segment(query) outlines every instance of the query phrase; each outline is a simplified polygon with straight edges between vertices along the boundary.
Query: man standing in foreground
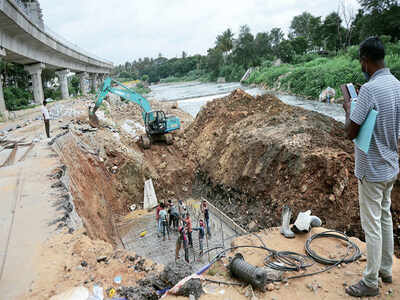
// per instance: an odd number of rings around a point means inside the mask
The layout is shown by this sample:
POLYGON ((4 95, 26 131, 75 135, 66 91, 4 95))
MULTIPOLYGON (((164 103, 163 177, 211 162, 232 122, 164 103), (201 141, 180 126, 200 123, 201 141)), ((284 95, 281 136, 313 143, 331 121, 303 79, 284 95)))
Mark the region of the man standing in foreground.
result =
POLYGON ((46 106, 47 103, 45 99, 41 108, 41 110, 45 126, 45 130, 46 132, 47 138, 50 138, 50 125, 49 123, 50 119, 49 112, 46 106))
POLYGON ((370 37, 360 44, 360 63, 364 74, 368 82, 361 87, 354 110, 350 113, 350 101, 346 100, 343 106, 346 113, 345 129, 348 138, 352 140, 357 137, 361 126, 366 119, 369 112, 373 109, 378 111, 377 117, 368 154, 355 147, 355 175, 358 179, 358 187, 361 225, 365 233, 367 248, 367 265, 364 271, 362 280, 357 283, 346 288, 346 293, 356 297, 375 296, 379 294, 378 281, 378 276, 382 278, 383 282, 392 283, 393 245, 393 227, 390 209, 391 203, 391 190, 399 172, 398 149, 398 142, 400 126, 400 83, 385 66, 384 61, 385 52, 383 44, 378 37, 370 37))

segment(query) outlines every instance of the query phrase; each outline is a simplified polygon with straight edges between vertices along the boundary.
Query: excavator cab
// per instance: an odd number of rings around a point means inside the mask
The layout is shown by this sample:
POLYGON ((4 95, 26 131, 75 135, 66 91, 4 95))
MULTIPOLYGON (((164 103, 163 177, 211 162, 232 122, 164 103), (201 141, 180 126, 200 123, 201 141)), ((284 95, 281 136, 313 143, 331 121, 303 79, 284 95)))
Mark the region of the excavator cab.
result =
POLYGON ((147 112, 145 115, 145 121, 144 119, 146 131, 149 135, 165 134, 167 126, 167 122, 165 114, 163 111, 150 111, 152 112, 147 112))

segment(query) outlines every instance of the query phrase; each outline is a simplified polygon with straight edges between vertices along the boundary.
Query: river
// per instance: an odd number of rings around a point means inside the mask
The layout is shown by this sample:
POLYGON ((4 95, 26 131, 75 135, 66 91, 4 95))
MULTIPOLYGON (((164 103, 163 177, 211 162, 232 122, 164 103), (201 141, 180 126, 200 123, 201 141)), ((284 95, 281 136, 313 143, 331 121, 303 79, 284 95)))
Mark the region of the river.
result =
MULTIPOLYGON (((147 97, 156 99, 160 101, 177 101, 180 108, 195 117, 203 105, 212 100, 226 96, 235 89, 240 88, 252 95, 261 95, 269 91, 259 88, 252 88, 241 84, 237 82, 231 83, 212 83, 190 82, 186 82, 184 83, 173 83, 153 85, 151 87, 151 92, 147 97)), ((280 100, 287 104, 301 107, 305 109, 318 112, 328 116, 340 122, 344 123, 344 113, 341 104, 329 104, 316 101, 307 100, 300 97, 273 92, 280 100)))

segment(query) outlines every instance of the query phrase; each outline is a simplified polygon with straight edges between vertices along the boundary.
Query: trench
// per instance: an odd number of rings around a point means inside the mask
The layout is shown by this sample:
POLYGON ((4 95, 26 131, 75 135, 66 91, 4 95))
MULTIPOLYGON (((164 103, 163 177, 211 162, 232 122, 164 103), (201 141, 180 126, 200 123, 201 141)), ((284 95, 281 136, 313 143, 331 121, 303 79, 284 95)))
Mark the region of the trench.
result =
MULTIPOLYGON (((169 235, 170 239, 166 237, 163 241, 162 234, 158 235, 155 220, 155 213, 151 212, 136 218, 129 224, 130 229, 121 238, 125 249, 131 250, 141 256, 152 259, 154 262, 166 265, 175 260, 175 252, 178 233, 174 229, 170 229, 169 235)), ((220 210, 208 202, 210 213, 210 219, 209 223, 211 235, 206 234, 203 243, 203 247, 204 255, 200 256, 199 232, 194 230, 192 234, 193 242, 193 247, 188 249, 189 255, 189 263, 196 268, 199 268, 212 259, 223 249, 230 247, 232 241, 239 236, 247 232, 220 210)), ((186 206, 191 217, 194 228, 199 226, 199 220, 204 219, 200 210, 200 206, 201 200, 190 198, 185 201, 186 206)), ((183 261, 184 255, 183 248, 180 252, 180 256, 183 261)))

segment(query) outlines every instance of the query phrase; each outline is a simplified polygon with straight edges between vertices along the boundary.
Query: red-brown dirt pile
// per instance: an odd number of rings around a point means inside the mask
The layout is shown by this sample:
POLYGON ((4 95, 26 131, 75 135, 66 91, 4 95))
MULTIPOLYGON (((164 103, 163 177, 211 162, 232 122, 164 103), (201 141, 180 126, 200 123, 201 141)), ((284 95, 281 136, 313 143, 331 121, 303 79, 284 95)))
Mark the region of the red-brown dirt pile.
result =
MULTIPOLYGON (((253 97, 240 90, 237 90, 227 97, 208 103, 185 133, 190 158, 198 163, 196 187, 198 192, 206 196, 242 225, 250 229, 277 226, 280 222, 281 207, 285 204, 289 205, 293 210, 292 222, 300 211, 305 211, 309 209, 323 220, 324 226, 337 229, 362 237, 358 207, 357 180, 353 174, 354 168, 353 143, 344 138, 344 128, 342 124, 330 118, 318 113, 287 105, 272 95, 253 97)), ((393 192, 393 208, 395 228, 398 226, 400 213, 399 187, 397 184, 393 192)))

